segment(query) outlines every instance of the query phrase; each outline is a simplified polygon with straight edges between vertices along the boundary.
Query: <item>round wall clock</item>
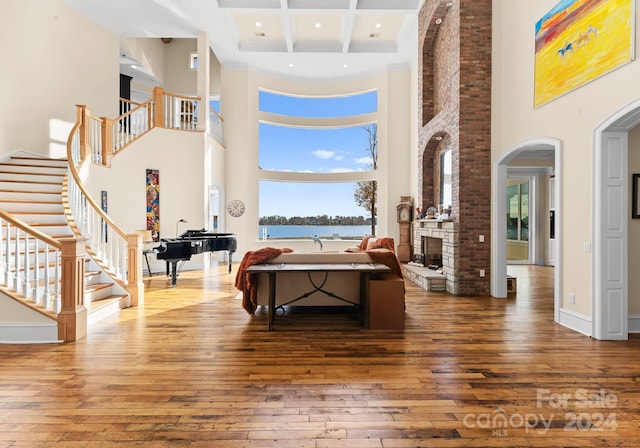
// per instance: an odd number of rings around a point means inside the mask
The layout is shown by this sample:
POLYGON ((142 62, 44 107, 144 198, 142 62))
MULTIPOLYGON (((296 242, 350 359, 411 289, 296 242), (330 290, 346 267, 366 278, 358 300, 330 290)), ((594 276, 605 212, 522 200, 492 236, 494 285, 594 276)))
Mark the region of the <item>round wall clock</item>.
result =
POLYGON ((227 208, 228 213, 233 217, 239 217, 244 214, 245 208, 245 207, 242 201, 238 200, 233 200, 228 203, 227 208))

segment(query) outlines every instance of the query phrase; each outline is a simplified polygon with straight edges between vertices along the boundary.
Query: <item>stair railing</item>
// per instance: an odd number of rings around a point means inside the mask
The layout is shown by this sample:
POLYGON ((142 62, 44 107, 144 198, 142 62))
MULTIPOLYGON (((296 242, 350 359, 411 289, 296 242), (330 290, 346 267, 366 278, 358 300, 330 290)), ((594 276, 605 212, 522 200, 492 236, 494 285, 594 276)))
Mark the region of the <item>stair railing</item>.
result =
MULTIPOLYGON (((160 87, 154 87, 151 99, 141 104, 121 99, 121 115, 115 119, 93 116, 87 106, 77 105, 77 119, 68 139, 67 148, 69 164, 69 173, 65 179, 63 191, 63 200, 67 206, 67 218, 72 228, 87 240, 87 251, 109 275, 130 293, 132 306, 137 305, 143 298, 141 265, 142 253, 141 235, 137 234, 127 235, 113 222, 86 190, 80 176, 83 164, 89 162, 102 166, 110 166, 111 159, 125 147, 156 127, 197 132, 198 105, 201 98, 167 93, 160 87)), ((216 114, 220 135, 222 118, 216 114)))
POLYGON ((218 141, 224 145, 223 130, 223 117, 216 111, 210 106, 209 107, 210 131, 213 137, 217 139, 218 141))
POLYGON ((91 135, 95 131, 94 120, 90 115, 86 106, 77 106, 77 121, 70 134, 67 146, 69 165, 69 173, 66 177, 63 187, 63 201, 66 205, 67 217, 72 229, 86 239, 87 251, 107 273, 130 293, 132 306, 138 305, 143 299, 142 276, 142 237, 138 234, 127 235, 116 225, 87 192, 81 180, 80 172, 84 163, 92 159, 96 152, 90 145, 95 144, 95 136, 91 135))
MULTIPOLYGON (((90 154, 81 154, 82 162, 89 156, 92 163, 103 166, 110 166, 110 160, 124 148, 151 130, 155 127, 189 131, 197 131, 198 105, 199 97, 178 95, 165 92, 162 87, 155 87, 152 94, 152 98, 143 103, 138 103, 121 98, 120 103, 121 115, 114 119, 103 117, 92 116, 88 108, 85 112, 85 129, 81 130, 90 154)), ((222 143, 222 117, 213 110, 214 115, 210 115, 212 126, 211 134, 222 143)))
POLYGON ((74 341, 86 336, 86 309, 84 305, 84 239, 67 238, 57 241, 0 209, 0 282, 2 291, 9 297, 19 301, 30 302, 36 310, 58 320, 58 338, 63 341, 74 341), (64 277, 65 284, 61 283, 64 277))
POLYGON ((47 310, 56 313, 61 312, 60 277, 60 252, 62 248, 61 243, 42 233, 8 213, 0 209, 0 232, 2 239, 0 246, 0 280, 4 286, 14 293, 21 295, 47 310))

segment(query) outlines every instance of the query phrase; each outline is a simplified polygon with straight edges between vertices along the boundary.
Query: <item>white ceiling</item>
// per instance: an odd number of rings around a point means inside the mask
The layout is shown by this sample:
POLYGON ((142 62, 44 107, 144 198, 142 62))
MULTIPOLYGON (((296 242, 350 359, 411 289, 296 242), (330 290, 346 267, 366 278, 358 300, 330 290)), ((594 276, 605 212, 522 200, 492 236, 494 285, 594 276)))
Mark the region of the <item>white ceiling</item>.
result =
POLYGON ((211 47, 223 66, 230 67, 242 66, 275 74, 314 79, 344 78, 382 69, 407 68, 416 61, 418 13, 425 0, 65 0, 69 5, 122 37, 133 38, 192 38, 201 32, 207 32, 211 47))

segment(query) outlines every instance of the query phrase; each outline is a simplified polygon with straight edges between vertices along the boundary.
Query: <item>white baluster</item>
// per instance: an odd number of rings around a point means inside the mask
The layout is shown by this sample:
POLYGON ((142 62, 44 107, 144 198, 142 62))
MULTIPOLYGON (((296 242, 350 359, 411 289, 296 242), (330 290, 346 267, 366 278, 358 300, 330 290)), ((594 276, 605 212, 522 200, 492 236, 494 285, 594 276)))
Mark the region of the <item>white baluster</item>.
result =
MULTIPOLYGON (((6 276, 7 268, 6 261, 4 255, 4 245, 0 243, 0 279, 5 280, 6 276)), ((7 241, 9 237, 8 231, 5 236, 6 225, 4 219, 0 223, 0 237, 4 237, 7 241)))
POLYGON ((60 266, 61 262, 59 249, 56 248, 55 253, 55 262, 54 295, 54 299, 53 310, 55 313, 59 313, 61 309, 61 271, 60 266))
POLYGON ((51 305, 50 296, 50 287, 49 283, 50 279, 49 266, 49 252, 51 248, 48 244, 45 246, 44 259, 44 269, 43 278, 44 276, 43 283, 44 283, 43 288, 43 295, 42 293, 43 301, 43 307, 49 309, 51 305))
POLYGON ((11 247, 10 242, 11 234, 10 236, 11 223, 7 222, 6 230, 5 249, 5 255, 4 259, 5 267, 5 275, 4 284, 8 287, 10 287, 12 278, 11 275, 11 253, 10 251, 11 247))
POLYGON ((13 286, 13 290, 18 293, 20 292, 20 271, 19 248, 19 244, 20 230, 16 227, 15 231, 14 250, 14 265, 13 286))
POLYGON ((40 268, 39 263, 39 240, 36 238, 34 238, 34 244, 33 267, 33 285, 32 294, 33 302, 38 304, 40 300, 39 292, 40 294, 39 281, 39 276, 40 278, 39 272, 40 268))

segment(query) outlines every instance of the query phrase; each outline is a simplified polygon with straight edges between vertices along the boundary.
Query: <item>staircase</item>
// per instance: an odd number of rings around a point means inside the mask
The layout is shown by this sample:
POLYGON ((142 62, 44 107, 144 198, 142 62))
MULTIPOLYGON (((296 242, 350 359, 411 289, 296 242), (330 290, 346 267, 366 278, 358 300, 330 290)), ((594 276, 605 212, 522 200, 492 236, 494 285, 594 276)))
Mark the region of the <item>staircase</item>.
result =
MULTIPOLYGON (((45 234, 55 239, 76 237, 66 218, 62 200, 62 184, 68 170, 66 159, 50 159, 27 153, 20 152, 0 161, 0 208, 45 234)), ((87 309, 87 326, 129 305, 129 297, 126 292, 118 293, 113 291, 118 288, 93 260, 87 256, 85 267, 85 285, 84 304, 87 309)), ((38 306, 25 298, 24 304, 29 307, 37 310, 38 306)))

